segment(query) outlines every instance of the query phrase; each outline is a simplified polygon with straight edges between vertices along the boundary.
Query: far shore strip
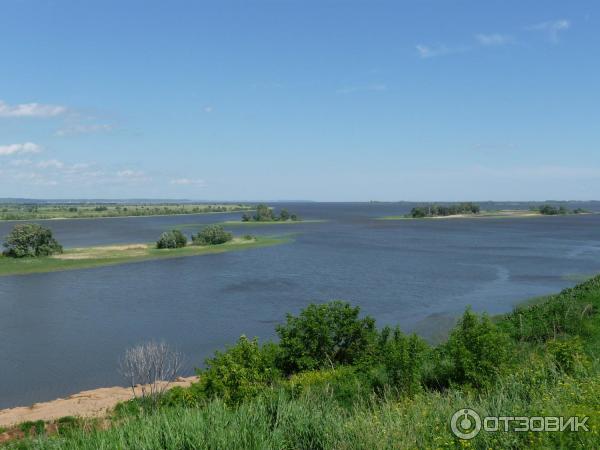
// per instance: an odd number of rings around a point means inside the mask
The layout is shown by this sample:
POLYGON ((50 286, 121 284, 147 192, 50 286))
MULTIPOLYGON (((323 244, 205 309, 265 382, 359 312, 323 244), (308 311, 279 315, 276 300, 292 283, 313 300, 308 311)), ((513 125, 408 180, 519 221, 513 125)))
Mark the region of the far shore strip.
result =
MULTIPOLYGON (((42 420, 47 422, 54 421, 66 416, 86 418, 101 418, 107 415, 118 403, 127 401, 134 398, 132 387, 114 387, 99 388, 80 392, 65 398, 61 398, 46 402, 36 403, 28 407, 17 407, 0 410, 0 426, 6 428, 14 426, 24 422, 42 420)), ((175 387, 188 387, 193 383, 199 381, 197 376, 181 377, 168 385, 168 389, 175 387)), ((138 385, 137 390, 142 389, 138 385)))
POLYGON ((471 219, 514 218, 550 217, 581 216, 595 214, 588 212, 574 214, 574 213, 569 214, 545 215, 535 211, 523 210, 499 210, 497 211, 483 211, 477 214, 458 214, 443 216, 436 216, 414 217, 408 215, 403 215, 387 216, 376 218, 376 220, 413 220, 436 219, 471 219))

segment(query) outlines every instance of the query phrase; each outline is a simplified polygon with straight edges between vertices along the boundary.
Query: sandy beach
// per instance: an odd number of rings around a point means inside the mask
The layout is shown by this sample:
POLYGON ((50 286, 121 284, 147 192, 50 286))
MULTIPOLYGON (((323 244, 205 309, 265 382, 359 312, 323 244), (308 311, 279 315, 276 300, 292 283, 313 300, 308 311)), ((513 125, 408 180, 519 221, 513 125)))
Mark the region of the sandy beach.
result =
MULTIPOLYGON (((28 421, 35 421, 39 420, 52 421, 66 416, 70 416, 86 418, 103 417, 119 403, 132 399, 134 396, 131 388, 119 387, 98 388, 77 393, 66 398, 61 398, 46 402, 37 403, 27 407, 24 406, 0 410, 0 427, 7 428, 28 421)), ((186 387, 199 379, 195 376, 181 377, 169 385, 169 389, 177 386, 186 387)))

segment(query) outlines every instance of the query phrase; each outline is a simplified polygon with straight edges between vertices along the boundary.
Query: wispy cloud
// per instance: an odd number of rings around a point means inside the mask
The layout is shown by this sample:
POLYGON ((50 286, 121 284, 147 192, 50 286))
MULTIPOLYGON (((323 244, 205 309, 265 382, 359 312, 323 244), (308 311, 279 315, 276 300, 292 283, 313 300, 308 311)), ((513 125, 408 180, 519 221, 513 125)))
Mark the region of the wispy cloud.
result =
POLYGON ((493 33, 491 34, 480 34, 474 35, 479 44, 483 46, 500 46, 510 44, 515 42, 514 37, 506 34, 493 33))
POLYGON ((61 137, 73 135, 84 134, 92 134, 96 133, 109 132, 115 128, 111 125, 107 124, 68 124, 60 129, 56 131, 55 135, 61 137))
POLYGON ((206 113, 212 113, 214 109, 213 106, 208 105, 204 107, 203 110, 206 113))
POLYGON ((354 86, 342 88, 336 91, 337 94, 349 94, 357 92, 382 92, 388 89, 386 84, 380 83, 373 83, 368 85, 358 86, 354 86))
POLYGON ((51 168, 58 169, 62 169, 65 165, 64 163, 60 161, 55 159, 50 159, 52 160, 47 160, 41 161, 37 163, 37 167, 43 169, 51 168))
POLYGON ((470 47, 465 46, 459 47, 449 47, 445 45, 430 46, 428 45, 419 44, 415 47, 421 59, 426 59, 441 56, 460 53, 470 50, 470 47))
POLYGON ((38 153, 42 151, 42 147, 34 143, 30 142, 14 144, 0 146, 0 156, 15 155, 19 154, 38 153))
POLYGON ((170 181, 170 184, 177 185, 187 185, 204 186, 206 185, 205 181, 201 179, 177 178, 179 179, 174 179, 170 181))
POLYGON ((143 171, 128 169, 124 169, 126 170, 119 171, 117 172, 117 176, 121 178, 132 179, 136 179, 145 178, 146 176, 144 172, 143 171))
POLYGON ((559 41, 559 34, 564 31, 567 31, 571 26, 571 22, 566 19, 562 19, 558 20, 550 21, 543 22, 526 27, 526 30, 540 32, 544 34, 550 41, 555 43, 559 41))
POLYGON ((10 117, 14 118, 23 117, 53 117, 58 116, 67 112, 67 108, 63 106, 35 103, 29 103, 13 105, 10 105, 0 100, 0 117, 10 117))

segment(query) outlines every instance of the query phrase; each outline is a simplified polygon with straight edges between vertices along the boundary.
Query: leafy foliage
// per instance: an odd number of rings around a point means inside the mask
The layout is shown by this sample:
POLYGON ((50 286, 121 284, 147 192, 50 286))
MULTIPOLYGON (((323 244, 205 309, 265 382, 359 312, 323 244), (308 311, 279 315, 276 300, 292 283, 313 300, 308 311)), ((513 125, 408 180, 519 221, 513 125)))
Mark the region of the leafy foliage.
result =
POLYGON ((51 230, 36 224, 20 224, 15 226, 6 239, 4 243, 5 250, 3 255, 16 258, 29 257, 49 256, 53 254, 62 253, 63 249, 61 245, 54 239, 51 230))
POLYGON ((215 357, 206 360, 207 369, 199 372, 200 382, 196 389, 203 394, 206 398, 219 397, 228 404, 238 404, 244 400, 254 397, 267 386, 273 384, 279 377, 279 373, 275 368, 275 359, 277 347, 271 344, 260 347, 257 339, 250 340, 242 335, 235 346, 229 348, 224 352, 216 352, 215 357))
POLYGON ((439 380, 443 386, 452 383, 469 385, 478 388, 489 386, 507 368, 512 344, 508 336, 489 320, 486 315, 479 317, 468 308, 457 325, 451 333, 448 342, 440 348, 441 360, 438 368, 439 380))
POLYGON ((159 249, 164 249, 181 248, 187 246, 187 238, 181 231, 177 230, 170 230, 172 231, 163 232, 157 242, 155 246, 159 249))
POLYGON ((480 211, 480 206, 469 202, 449 206, 433 204, 431 205, 421 206, 412 208, 410 216, 416 218, 447 216, 461 214, 478 214, 480 211))
POLYGON ((192 237, 193 245, 215 245, 222 244, 229 241, 233 239, 233 235, 225 230, 222 225, 209 225, 192 237))
POLYGON ((413 395, 421 390, 421 381, 423 364, 427 355, 430 350, 428 345, 420 338, 415 334, 408 336, 402 333, 399 328, 392 329, 386 326, 381 332, 379 338, 379 361, 384 367, 386 378, 386 383, 406 394, 413 395))
POLYGON ((304 370, 312 370, 325 367, 333 367, 340 364, 352 364, 367 352, 375 337, 375 321, 371 317, 359 318, 360 308, 350 306, 347 302, 333 301, 328 303, 320 305, 311 304, 297 316, 287 315, 286 324, 278 326, 276 330, 280 338, 281 355, 280 366, 287 373, 292 373, 304 370))

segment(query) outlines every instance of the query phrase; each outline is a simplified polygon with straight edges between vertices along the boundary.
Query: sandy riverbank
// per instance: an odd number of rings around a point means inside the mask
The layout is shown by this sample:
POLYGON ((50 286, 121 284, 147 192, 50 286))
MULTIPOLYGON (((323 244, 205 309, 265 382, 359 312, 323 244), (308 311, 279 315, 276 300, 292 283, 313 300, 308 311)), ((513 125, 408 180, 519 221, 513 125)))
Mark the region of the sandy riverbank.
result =
MULTIPOLYGON (((38 403, 28 407, 18 407, 0 410, 0 427, 7 428, 28 421, 35 421, 39 420, 52 421, 67 416, 90 418, 103 417, 119 403, 133 399, 132 388, 116 387, 99 388, 80 392, 65 398, 61 398, 46 402, 38 403)), ((195 376, 180 378, 169 385, 169 389, 176 386, 186 387, 199 379, 195 376)))

